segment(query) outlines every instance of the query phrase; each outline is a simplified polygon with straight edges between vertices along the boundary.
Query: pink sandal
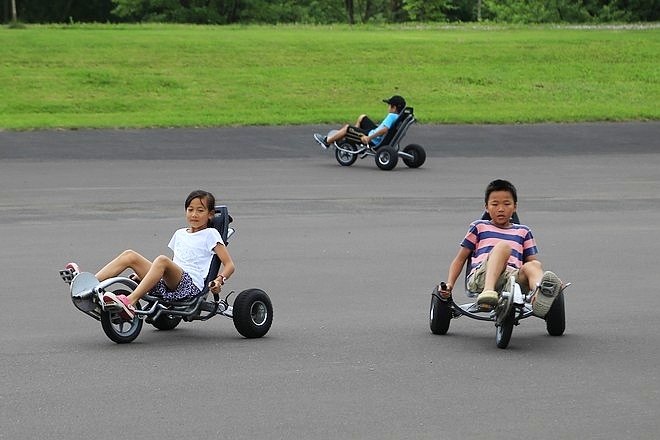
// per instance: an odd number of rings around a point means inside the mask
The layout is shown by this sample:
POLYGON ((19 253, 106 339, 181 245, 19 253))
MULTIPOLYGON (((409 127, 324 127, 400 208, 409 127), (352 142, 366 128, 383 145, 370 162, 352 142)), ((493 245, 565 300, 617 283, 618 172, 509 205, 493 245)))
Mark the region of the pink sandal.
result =
POLYGON ((133 319, 135 315, 135 309, 130 303, 125 295, 116 295, 112 292, 105 292, 103 296, 103 300, 106 305, 115 305, 120 307, 120 316, 124 319, 129 321, 133 319))

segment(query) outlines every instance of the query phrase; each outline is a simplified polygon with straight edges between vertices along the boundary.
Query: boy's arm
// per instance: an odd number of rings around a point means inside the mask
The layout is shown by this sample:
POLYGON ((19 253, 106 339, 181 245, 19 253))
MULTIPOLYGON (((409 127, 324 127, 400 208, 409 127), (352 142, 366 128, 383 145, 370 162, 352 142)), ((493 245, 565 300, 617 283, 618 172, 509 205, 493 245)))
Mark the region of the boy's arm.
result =
POLYGON ((470 255, 472 251, 465 247, 461 246, 457 254, 450 265, 446 283, 446 290, 441 290, 440 293, 443 298, 446 298, 450 296, 454 285, 460 274, 466 261, 470 255))
POLYGON ((380 128, 370 135, 362 135, 361 138, 361 142, 367 145, 370 141, 379 136, 385 136, 389 130, 387 126, 381 126, 380 128))

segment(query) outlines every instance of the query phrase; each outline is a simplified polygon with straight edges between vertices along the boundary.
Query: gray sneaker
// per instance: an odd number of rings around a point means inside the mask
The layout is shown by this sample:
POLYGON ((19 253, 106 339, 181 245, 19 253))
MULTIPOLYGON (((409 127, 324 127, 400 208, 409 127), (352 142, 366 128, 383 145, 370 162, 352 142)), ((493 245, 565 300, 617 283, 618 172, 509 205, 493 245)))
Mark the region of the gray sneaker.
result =
POLYGON ((543 317, 548 313, 555 299, 561 290, 562 286, 562 282, 557 275, 550 271, 546 271, 543 275, 540 285, 537 287, 537 291, 532 301, 532 308, 533 312, 536 316, 543 317))
POLYGON ((317 142, 325 149, 329 148, 330 145, 327 142, 327 138, 321 135, 321 134, 316 133, 313 135, 316 142, 317 142))

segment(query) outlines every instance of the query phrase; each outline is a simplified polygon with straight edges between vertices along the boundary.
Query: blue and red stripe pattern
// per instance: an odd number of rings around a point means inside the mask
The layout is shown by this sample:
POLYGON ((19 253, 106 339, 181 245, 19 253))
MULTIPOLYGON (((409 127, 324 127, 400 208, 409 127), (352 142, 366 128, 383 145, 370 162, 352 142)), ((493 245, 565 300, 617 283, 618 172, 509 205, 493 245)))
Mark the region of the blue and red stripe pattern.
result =
POLYGON ((467 234, 461 243, 462 246, 472 251, 470 272, 483 261, 485 261, 489 253, 498 242, 503 240, 508 241, 512 248, 512 253, 508 261, 509 266, 516 269, 520 268, 527 258, 538 253, 537 247, 530 228, 524 225, 513 224, 508 228, 501 228, 491 223, 491 220, 478 220, 471 223, 467 234))

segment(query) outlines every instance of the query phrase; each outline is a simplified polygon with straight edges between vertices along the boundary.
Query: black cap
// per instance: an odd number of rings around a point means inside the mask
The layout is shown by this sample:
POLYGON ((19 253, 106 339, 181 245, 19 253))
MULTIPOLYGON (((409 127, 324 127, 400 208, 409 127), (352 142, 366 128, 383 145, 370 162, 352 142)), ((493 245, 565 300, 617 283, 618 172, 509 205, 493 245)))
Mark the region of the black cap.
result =
POLYGON ((387 103, 396 107, 399 112, 406 107, 406 103, 405 99, 401 96, 397 95, 393 95, 392 97, 388 99, 384 99, 383 102, 387 103))

